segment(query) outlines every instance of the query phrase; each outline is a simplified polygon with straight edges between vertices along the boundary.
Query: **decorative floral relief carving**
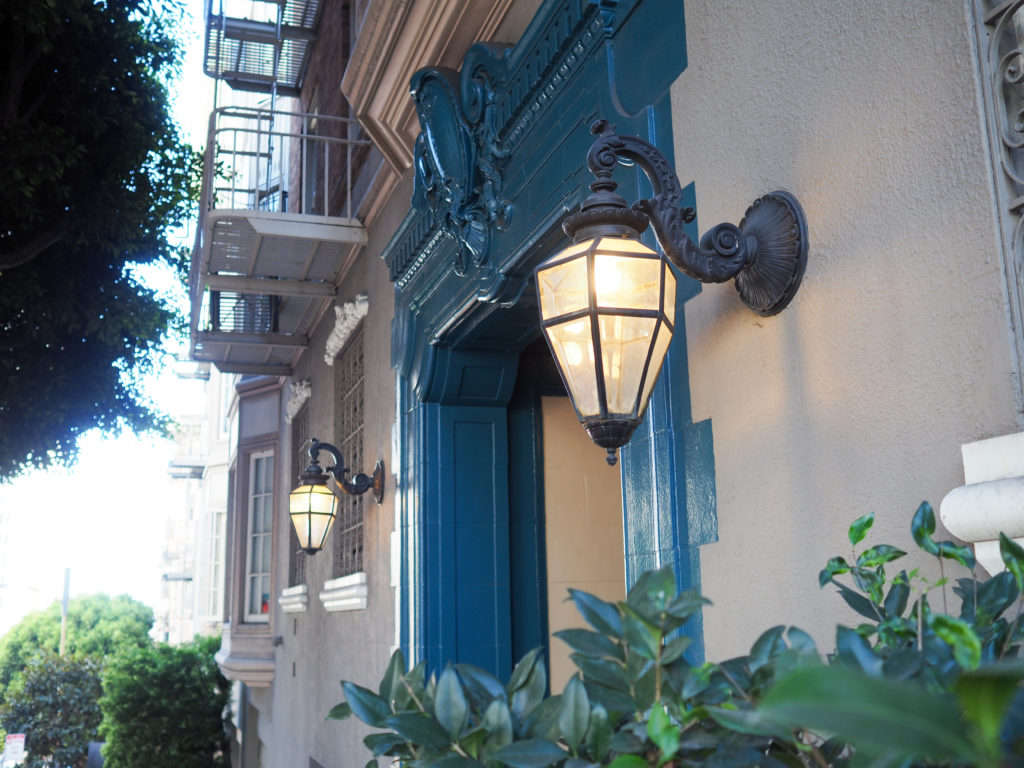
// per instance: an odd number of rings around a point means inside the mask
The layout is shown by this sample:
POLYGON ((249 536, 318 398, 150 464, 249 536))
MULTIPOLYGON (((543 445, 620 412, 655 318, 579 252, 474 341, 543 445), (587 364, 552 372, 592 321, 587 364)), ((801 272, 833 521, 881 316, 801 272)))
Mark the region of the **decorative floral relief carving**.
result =
POLYGON ((289 398, 286 404, 286 422, 290 424, 302 407, 305 402, 310 398, 312 390, 311 383, 309 379, 291 383, 289 398))
POLYGON ((334 359, 343 347, 351 334, 362 318, 367 315, 369 304, 367 295, 359 294, 353 302, 347 302, 340 306, 335 306, 335 325, 325 344, 324 362, 328 365, 333 367, 334 359))
POLYGON ((993 0, 975 0, 980 19, 978 27, 982 65, 986 79, 990 127, 993 144, 993 153, 997 155, 1003 178, 999 188, 1000 205, 1003 210, 1001 219, 1007 251, 1004 261, 1009 308, 1017 355, 1018 397, 1024 400, 1020 390, 1024 385, 1024 254, 1024 0, 997 3, 993 0))

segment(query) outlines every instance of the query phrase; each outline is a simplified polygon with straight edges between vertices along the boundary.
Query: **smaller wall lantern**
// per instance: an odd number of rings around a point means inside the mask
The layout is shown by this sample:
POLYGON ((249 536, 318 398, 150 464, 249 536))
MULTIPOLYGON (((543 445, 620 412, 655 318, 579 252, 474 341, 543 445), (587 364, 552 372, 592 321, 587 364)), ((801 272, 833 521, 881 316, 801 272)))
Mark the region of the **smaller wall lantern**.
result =
POLYGON ((327 485, 330 475, 335 478, 337 486, 347 495, 360 495, 371 489, 378 506, 382 503, 384 487, 384 465, 382 460, 377 462, 372 477, 360 472, 350 481, 345 477, 349 472, 337 448, 312 438, 308 449, 310 463, 299 477, 300 485, 289 494, 289 514, 297 535, 299 547, 308 554, 314 554, 322 549, 336 516, 338 499, 334 491, 327 485), (320 450, 326 451, 333 457, 335 464, 321 470, 318 459, 320 450))
POLYGON ((616 450, 627 442, 641 421, 675 328, 676 282, 667 260, 684 274, 704 282, 722 282, 734 278, 741 298, 757 315, 774 316, 789 304, 800 285, 807 259, 807 225, 801 206, 791 194, 778 190, 753 202, 739 226, 723 223, 709 230, 696 245, 685 235, 684 226, 695 218, 694 209, 681 207, 681 185, 661 152, 640 138, 618 136, 606 121, 598 121, 591 129, 598 137, 588 153, 588 166, 595 178, 580 211, 566 217, 562 227, 573 243, 537 268, 536 277, 542 328, 578 416, 594 442, 607 450, 607 463, 616 464, 616 450), (655 195, 627 206, 610 174, 621 160, 634 162, 650 179, 655 195), (638 236, 651 224, 664 257, 641 243, 638 236))

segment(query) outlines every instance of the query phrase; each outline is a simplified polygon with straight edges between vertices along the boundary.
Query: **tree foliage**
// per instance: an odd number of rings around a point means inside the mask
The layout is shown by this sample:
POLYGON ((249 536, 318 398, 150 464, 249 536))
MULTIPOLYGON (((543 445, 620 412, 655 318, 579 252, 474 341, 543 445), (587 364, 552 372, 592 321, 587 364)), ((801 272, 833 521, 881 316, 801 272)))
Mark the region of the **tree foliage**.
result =
POLYGON ((0 479, 30 468, 73 461, 78 435, 94 427, 106 430, 161 428, 163 419, 138 393, 137 375, 152 365, 163 336, 175 319, 174 310, 132 277, 130 265, 161 262, 183 268, 183 254, 168 241, 168 232, 186 218, 195 197, 198 157, 182 140, 168 109, 168 84, 178 71, 181 52, 173 34, 183 9, 180 0, 47 0, 0 3, 0 172, 0 344, 0 479))
MULTIPOLYGON (((99 659, 108 658, 123 650, 145 647, 151 644, 149 633, 154 621, 153 611, 150 607, 125 595, 112 598, 102 594, 74 598, 69 602, 67 633, 67 652, 72 655, 89 656, 99 659)), ((59 652, 61 605, 56 602, 44 610, 31 613, 0 639, 0 685, 4 690, 37 656, 59 652)))
POLYGON ((228 765, 228 746, 222 718, 229 689, 212 656, 219 646, 219 638, 197 638, 192 644, 178 646, 162 644, 134 650, 112 661, 103 676, 104 695, 100 702, 104 717, 101 731, 105 741, 104 756, 106 768, 134 768, 145 765, 149 768, 221 768, 228 765))
POLYGON ((26 760, 22 765, 26 768, 48 768, 52 766, 85 768, 89 742, 97 740, 102 715, 99 705, 101 682, 98 662, 87 657, 63 656, 47 653, 31 660, 24 673, 8 692, 6 706, 0 720, 8 733, 26 733, 26 760))

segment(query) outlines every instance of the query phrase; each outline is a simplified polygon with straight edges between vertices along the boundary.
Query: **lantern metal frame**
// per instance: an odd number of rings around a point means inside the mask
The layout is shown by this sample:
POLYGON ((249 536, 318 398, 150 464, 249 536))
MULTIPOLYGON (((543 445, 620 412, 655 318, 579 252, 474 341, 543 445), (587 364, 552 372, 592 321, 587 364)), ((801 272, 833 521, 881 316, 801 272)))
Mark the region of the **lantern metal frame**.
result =
MULTIPOLYGON (((793 194, 780 190, 765 195, 751 203, 739 225, 720 223, 694 243, 685 232, 685 226, 695 220, 695 209, 683 206, 680 181, 664 155, 654 145, 636 137, 618 135, 610 123, 599 119, 590 130, 596 137, 586 159, 594 180, 579 212, 568 215, 561 226, 574 245, 597 238, 627 238, 635 241, 651 225, 664 258, 684 274, 699 281, 716 283, 734 279, 741 300, 756 314, 768 317, 779 313, 792 301, 801 283, 807 263, 808 233, 805 213, 793 194), (628 206, 611 174, 619 163, 634 163, 648 177, 655 195, 628 206)), ((608 412, 599 350, 601 343, 595 339, 596 374, 601 414, 584 418, 573 399, 578 416, 594 442, 607 450, 607 463, 616 464, 615 450, 628 442, 644 414, 652 388, 641 386, 641 394, 646 388, 646 397, 628 418, 608 412)), ((568 318, 542 318, 542 327, 554 357, 558 360, 548 329, 568 318)), ((597 313, 593 282, 591 278, 589 308, 580 315, 597 313)), ((557 255, 536 268, 538 273, 559 263, 557 255)), ((567 390, 574 396, 567 373, 557 363, 567 390)), ((646 377, 652 364, 650 352, 644 366, 646 377)), ((637 312, 615 308, 614 314, 629 315, 637 312)), ((538 279, 538 303, 543 306, 538 279)), ((653 374, 660 373, 660 360, 653 374)))
MULTIPOLYGON (((346 494, 353 496, 361 495, 371 490, 378 506, 382 504, 384 492, 385 474, 383 460, 378 460, 371 476, 359 471, 351 480, 346 477, 351 470, 347 467, 339 450, 333 445, 311 438, 309 442, 308 453, 311 462, 299 476, 299 485, 292 492, 306 486, 317 485, 326 486, 330 477, 334 477, 337 487, 346 494), (319 461, 320 450, 328 453, 334 461, 333 465, 321 468, 319 461)), ((322 548, 303 548, 307 554, 314 554, 322 548)), ((335 512, 324 538, 328 534, 335 512)), ((294 516, 289 512, 289 518, 294 516)))

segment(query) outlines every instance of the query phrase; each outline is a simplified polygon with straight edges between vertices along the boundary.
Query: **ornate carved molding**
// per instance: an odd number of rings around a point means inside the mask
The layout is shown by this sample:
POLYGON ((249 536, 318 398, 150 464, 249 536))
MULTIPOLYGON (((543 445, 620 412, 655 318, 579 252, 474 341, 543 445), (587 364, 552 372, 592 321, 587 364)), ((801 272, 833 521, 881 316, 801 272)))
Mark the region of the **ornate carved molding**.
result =
POLYGON ((362 318, 367 316, 369 305, 367 294, 359 294, 353 302, 347 302, 340 306, 335 306, 335 325, 325 343, 324 361, 328 365, 333 367, 334 359, 344 346, 349 337, 362 318))
POLYGON ((468 48, 478 39, 491 39, 513 4, 513 0, 500 0, 484 3, 461 0, 372 0, 359 33, 341 84, 341 88, 366 131, 400 175, 412 164, 414 143, 419 129, 414 108, 408 97, 408 85, 415 71, 429 65, 458 67, 468 48))
POLYGON ((289 396, 285 409, 286 413, 286 423, 291 423, 303 405, 310 398, 312 391, 310 379, 306 379, 298 382, 291 382, 289 396))
POLYGON ((1002 215, 1000 219, 1004 246, 1003 262, 1011 327, 1015 346, 1018 408, 1024 414, 1024 31, 1024 0, 973 0, 978 19, 977 28, 989 128, 995 167, 997 194, 1002 215))

